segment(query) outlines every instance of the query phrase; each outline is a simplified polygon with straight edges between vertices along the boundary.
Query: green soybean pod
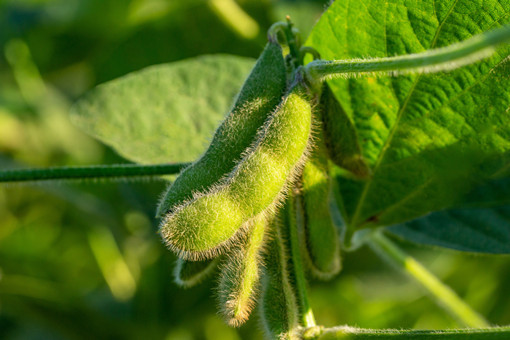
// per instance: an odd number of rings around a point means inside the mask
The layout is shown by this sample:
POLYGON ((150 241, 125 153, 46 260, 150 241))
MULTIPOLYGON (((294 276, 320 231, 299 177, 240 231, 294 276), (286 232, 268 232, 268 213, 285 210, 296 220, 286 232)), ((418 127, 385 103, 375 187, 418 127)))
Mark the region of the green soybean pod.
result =
POLYGON ((262 267, 262 259, 265 237, 266 217, 262 214, 253 219, 250 229, 245 238, 241 247, 232 250, 226 254, 227 260, 222 266, 219 280, 218 291, 219 304, 223 317, 228 325, 235 327, 242 325, 248 318, 254 306, 255 306, 260 274, 262 267))
POLYGON ((243 153, 253 142, 260 127, 280 102, 286 88, 286 68, 281 48, 274 38, 269 35, 269 41, 251 72, 242 87, 231 111, 217 129, 207 150, 198 160, 183 170, 173 183, 168 187, 167 191, 161 200, 157 210, 157 216, 161 216, 186 201, 191 199, 198 193, 205 192, 231 171, 242 157, 243 153))
POLYGON ((362 179, 370 177, 371 171, 362 156, 357 134, 352 119, 349 117, 335 97, 329 86, 325 83, 323 87, 320 102, 320 108, 322 112, 323 127, 325 144, 329 154, 330 159, 338 166, 349 171, 356 177, 362 179))
POLYGON ((290 257, 289 266, 292 270, 291 275, 292 282, 294 283, 298 304, 298 309, 302 322, 306 325, 315 325, 315 320, 310 305, 307 292, 308 286, 305 274, 305 267, 302 254, 304 249, 302 239, 299 234, 303 234, 298 225, 298 216, 297 212, 298 208, 298 202, 296 199, 297 188, 295 186, 288 196, 283 209, 284 217, 283 221, 284 229, 281 230, 286 232, 284 239, 289 241, 286 242, 290 252, 290 257))
POLYGON ((327 280, 331 278, 341 270, 340 241, 337 229, 334 223, 330 210, 331 180, 329 172, 329 164, 322 134, 319 127, 311 155, 304 167, 301 177, 301 193, 296 197, 297 205, 296 209, 298 224, 302 230, 300 234, 302 237, 304 262, 310 274, 316 279, 327 280))
POLYGON ((174 280, 176 284, 180 286, 185 288, 189 288, 194 286, 200 283, 208 277, 214 272, 218 265, 220 258, 215 258, 211 260, 197 261, 188 261, 178 258, 176 264, 174 271, 174 280))
POLYGON ((261 321, 265 332, 268 338, 275 339, 300 339, 297 330, 299 327, 299 306, 298 295, 294 283, 293 276, 292 261, 290 260, 289 237, 286 222, 285 210, 281 209, 277 217, 273 219, 270 229, 272 234, 271 240, 268 245, 268 250, 266 254, 265 266, 266 268, 263 280, 263 286, 260 304, 261 321))
POLYGON ((251 147, 246 150, 244 156, 231 173, 219 184, 215 186, 207 193, 196 195, 194 199, 182 205, 167 214, 161 224, 160 231, 168 247, 185 259, 198 259, 211 258, 227 249, 245 230, 247 221, 271 207, 280 199, 282 190, 289 181, 293 181, 305 160, 311 129, 311 104, 305 87, 298 82, 288 94, 259 131, 257 138, 251 147))

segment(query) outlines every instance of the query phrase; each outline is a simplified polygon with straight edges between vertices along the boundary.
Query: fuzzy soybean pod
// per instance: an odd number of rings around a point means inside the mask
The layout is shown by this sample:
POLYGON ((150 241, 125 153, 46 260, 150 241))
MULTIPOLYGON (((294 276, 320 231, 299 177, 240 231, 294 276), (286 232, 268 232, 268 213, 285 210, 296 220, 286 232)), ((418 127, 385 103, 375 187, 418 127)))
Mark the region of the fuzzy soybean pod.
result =
POLYGON ((240 160, 244 152, 252 143, 256 136, 258 130, 280 102, 286 89, 286 69, 282 52, 280 45, 270 36, 270 40, 266 46, 239 93, 231 111, 217 129, 207 150, 198 160, 183 170, 173 183, 169 187, 161 200, 156 215, 160 217, 169 211, 174 211, 175 207, 190 199, 195 195, 206 192, 222 178, 229 173, 240 160))
POLYGON ((320 128, 317 133, 314 148, 304 167, 301 177, 301 193, 296 197, 297 205, 296 210, 298 223, 303 244, 302 249, 305 264, 310 274, 315 278, 323 280, 329 280, 341 270, 340 241, 337 228, 334 224, 330 210, 331 180, 329 172, 329 164, 321 130, 320 128))
POLYGON ((320 108, 322 115, 324 139, 330 159, 338 166, 351 172, 352 175, 363 180, 371 176, 371 171, 361 155, 361 149, 358 140, 358 138, 354 124, 335 97, 329 86, 325 83, 322 88, 322 92, 320 100, 320 108))
POLYGON ((299 303, 294 280, 293 273, 292 262, 290 258, 290 253, 288 227, 285 223, 287 219, 285 209, 281 209, 277 217, 273 219, 270 229, 271 235, 271 240, 268 244, 265 263, 265 274, 263 280, 263 286, 260 304, 261 321, 265 332, 268 338, 273 339, 300 339, 296 331, 299 327, 299 303))
POLYGON ((221 268, 218 290, 219 306, 224 319, 228 325, 237 327, 243 324, 248 318, 256 302, 257 293, 262 266, 264 245, 265 241, 266 220, 265 215, 261 214, 253 219, 250 229, 243 241, 242 247, 236 247, 226 254, 227 259, 221 268))
POLYGON ((181 259, 177 259, 176 265, 174 271, 174 280, 176 284, 184 288, 189 288, 194 286, 200 283, 208 277, 214 272, 218 265, 220 261, 220 256, 211 260, 197 261, 189 261, 181 259))
POLYGON ((282 190, 288 182, 293 180, 305 159, 311 128, 311 104, 305 87, 297 83, 288 93, 260 130, 256 139, 252 146, 245 151, 244 156, 231 173, 219 184, 213 187, 209 192, 195 196, 193 200, 185 203, 166 215, 160 227, 161 235, 169 248, 185 259, 197 259, 212 258, 225 250, 241 236, 246 229, 247 222, 258 214, 268 210, 280 199, 282 190))

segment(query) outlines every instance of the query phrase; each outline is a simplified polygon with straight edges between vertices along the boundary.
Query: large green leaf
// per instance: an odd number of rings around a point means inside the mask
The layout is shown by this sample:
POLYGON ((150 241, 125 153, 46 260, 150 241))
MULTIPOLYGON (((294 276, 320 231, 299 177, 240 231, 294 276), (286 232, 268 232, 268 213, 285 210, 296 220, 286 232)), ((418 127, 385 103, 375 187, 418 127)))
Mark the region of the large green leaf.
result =
MULTIPOLYGON (((479 183, 506 173, 509 164, 510 138, 510 66, 506 59, 510 53, 510 46, 501 47, 490 59, 446 73, 373 78, 341 79, 328 81, 332 91, 350 120, 361 149, 362 157, 371 169, 372 175, 367 181, 338 176, 340 194, 337 199, 349 228, 357 228, 402 223, 431 212, 449 208, 462 202, 464 195, 479 183)), ((490 0, 480 1, 465 0, 423 1, 385 0, 340 0, 334 2, 317 23, 307 43, 319 51, 323 59, 342 59, 391 56, 413 53, 448 45, 497 27, 510 20, 510 2, 490 0)))
POLYGON ((196 159, 204 150, 216 127, 227 112, 244 79, 248 74, 254 63, 253 59, 226 55, 209 55, 172 63, 153 66, 98 86, 75 104, 71 112, 72 121, 86 132, 112 147, 120 154, 130 160, 141 163, 187 162, 196 159))

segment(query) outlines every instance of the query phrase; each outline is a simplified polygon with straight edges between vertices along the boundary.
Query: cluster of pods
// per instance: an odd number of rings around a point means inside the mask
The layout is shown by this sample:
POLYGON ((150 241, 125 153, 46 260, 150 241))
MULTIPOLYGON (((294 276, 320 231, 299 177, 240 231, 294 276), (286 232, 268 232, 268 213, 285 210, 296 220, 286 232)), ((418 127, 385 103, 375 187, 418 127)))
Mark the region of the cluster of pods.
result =
POLYGON ((208 148, 200 158, 181 172, 165 193, 158 208, 158 214, 162 219, 160 232, 166 245, 179 256, 174 278, 178 284, 187 287, 195 285, 219 267, 218 296, 221 313, 230 326, 239 326, 246 321, 256 303, 260 304, 262 324, 271 338, 292 338, 292 332, 300 328, 305 300, 299 294, 300 286, 306 284, 304 275, 319 279, 329 279, 340 271, 341 266, 339 232, 333 222, 330 210, 331 180, 329 172, 331 155, 338 153, 333 138, 327 138, 334 133, 336 121, 326 113, 336 110, 324 107, 336 103, 328 87, 317 89, 306 81, 301 68, 303 52, 296 54, 297 39, 289 24, 282 30, 270 30, 267 44, 237 97, 231 111, 217 129, 208 148), (287 45, 280 46, 281 36, 286 37, 287 45))

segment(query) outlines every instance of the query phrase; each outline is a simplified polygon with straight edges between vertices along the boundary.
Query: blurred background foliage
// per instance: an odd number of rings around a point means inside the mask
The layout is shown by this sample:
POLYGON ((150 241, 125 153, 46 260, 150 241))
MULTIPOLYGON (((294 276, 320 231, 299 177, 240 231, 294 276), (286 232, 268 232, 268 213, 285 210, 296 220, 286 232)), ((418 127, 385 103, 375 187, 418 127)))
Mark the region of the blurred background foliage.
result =
MULTIPOLYGON (((88 339, 92 338, 201 339, 258 339, 262 337, 256 316, 238 330, 227 328, 216 313, 214 278, 195 288, 184 290, 173 284, 172 273, 175 258, 161 243, 154 214, 159 195, 166 185, 162 180, 131 182, 60 182, 0 186, 0 339, 88 339)), ((150 65, 174 61, 203 54, 228 53, 256 58, 265 44, 265 33, 270 24, 290 14, 305 38, 327 1, 237 0, 247 17, 231 16, 221 8, 221 0, 0 0, 0 168, 8 168, 106 164, 126 162, 111 150, 83 134, 69 123, 67 114, 71 103, 93 86, 150 65)), ((327 326, 342 324, 371 328, 451 328, 459 325, 428 298, 422 289, 379 259, 367 247, 344 255, 344 271, 332 282, 311 282, 311 300, 318 322, 327 326)), ((460 294, 469 304, 495 324, 510 324, 510 260, 508 256, 479 256, 437 249, 418 249, 411 245, 401 244, 460 294)))

